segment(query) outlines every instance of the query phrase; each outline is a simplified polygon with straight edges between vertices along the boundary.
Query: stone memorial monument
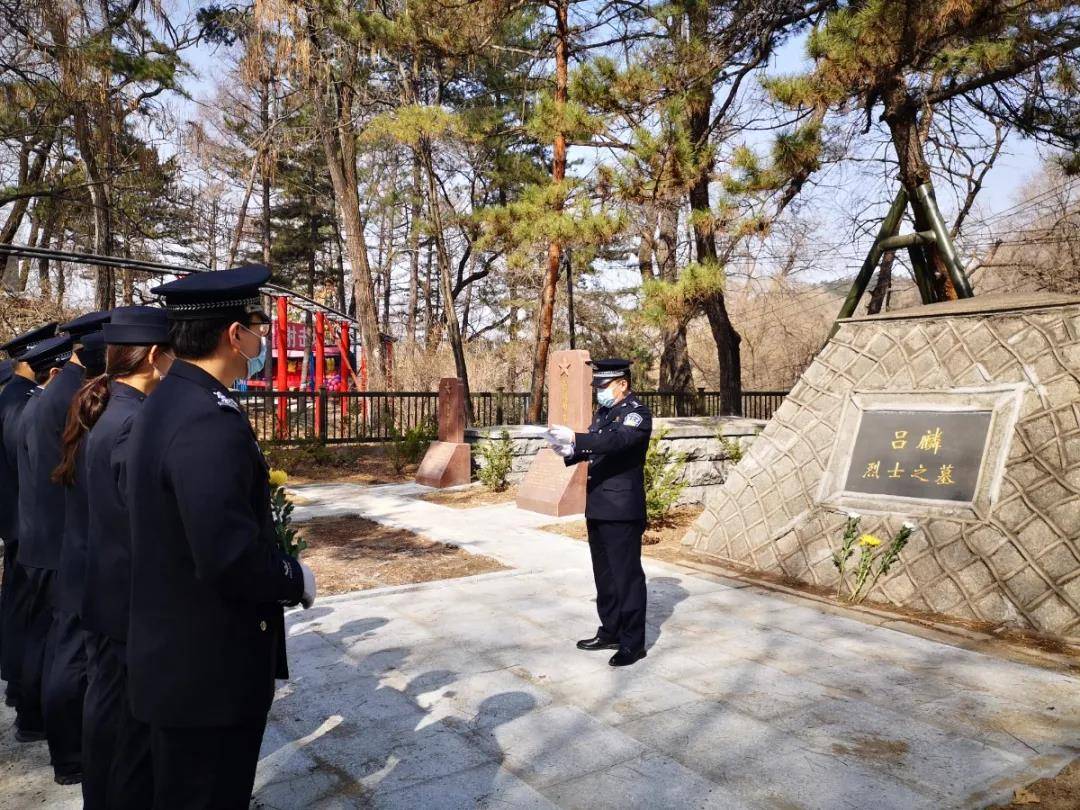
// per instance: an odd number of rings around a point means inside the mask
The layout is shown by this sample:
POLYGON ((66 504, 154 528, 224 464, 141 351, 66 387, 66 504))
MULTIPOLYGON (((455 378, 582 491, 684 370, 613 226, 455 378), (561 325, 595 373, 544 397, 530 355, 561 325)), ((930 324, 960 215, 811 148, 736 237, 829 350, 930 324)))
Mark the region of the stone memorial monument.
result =
POLYGON ((458 378, 442 378, 439 385, 437 410, 438 416, 438 440, 431 443, 417 471, 415 482, 432 487, 443 488, 470 483, 471 461, 470 445, 465 442, 465 409, 464 382, 458 378))
POLYGON ((831 557, 842 536, 847 511, 861 514, 860 532, 871 532, 887 543, 906 520, 918 527, 896 565, 871 597, 907 607, 972 620, 1011 624, 1073 640, 1080 638, 1080 299, 1043 294, 1023 296, 983 296, 844 321, 724 484, 707 495, 705 511, 683 541, 687 546, 726 562, 833 589, 838 581, 831 557))
MULTIPOLYGON (((519 508, 554 516, 560 516, 585 513, 587 463, 567 467, 562 457, 545 446, 535 456, 519 488, 516 504, 519 508)), ((587 430, 592 414, 591 370, 586 364, 591 355, 585 350, 563 350, 551 353, 547 369, 548 423, 565 425, 579 432, 587 430)))

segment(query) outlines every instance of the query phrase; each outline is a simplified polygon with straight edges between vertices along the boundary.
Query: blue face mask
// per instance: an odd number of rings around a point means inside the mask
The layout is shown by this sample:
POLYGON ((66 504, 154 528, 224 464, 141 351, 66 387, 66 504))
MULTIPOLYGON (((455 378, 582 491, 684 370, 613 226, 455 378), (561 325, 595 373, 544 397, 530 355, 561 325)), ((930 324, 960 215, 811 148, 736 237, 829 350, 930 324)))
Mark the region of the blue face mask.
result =
POLYGON ((615 402, 615 396, 609 387, 607 387, 598 391, 597 396, 598 403, 603 407, 611 407, 615 402))
MULTIPOLYGON (((247 359, 247 378, 251 378, 261 372, 266 364, 268 343, 263 337, 259 336, 260 342, 260 350, 255 356, 249 357, 241 351, 241 354, 247 359)), ((245 331, 252 331, 245 327, 245 331)))

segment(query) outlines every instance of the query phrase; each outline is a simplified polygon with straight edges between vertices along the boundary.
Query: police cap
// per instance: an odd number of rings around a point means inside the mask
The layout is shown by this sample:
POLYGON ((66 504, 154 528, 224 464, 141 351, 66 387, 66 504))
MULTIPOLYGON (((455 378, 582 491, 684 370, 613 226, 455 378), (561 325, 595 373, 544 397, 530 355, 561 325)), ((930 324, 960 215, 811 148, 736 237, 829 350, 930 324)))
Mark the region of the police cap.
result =
POLYGON ((169 324, 166 310, 159 307, 143 306, 127 306, 113 310, 111 321, 103 326, 105 343, 112 345, 148 345, 168 343, 169 324))
POLYGON ((164 297, 166 311, 170 320, 197 320, 241 313, 250 314, 262 312, 260 287, 270 279, 270 271, 264 265, 250 264, 222 271, 193 273, 175 281, 153 288, 150 292, 164 297))
POLYGON ((23 354, 19 359, 29 364, 33 370, 37 372, 62 365, 72 356, 74 341, 70 335, 59 335, 42 341, 23 354))
POLYGON ((630 361, 618 358, 586 361, 593 369, 592 387, 597 388, 604 388, 614 380, 624 378, 630 380, 630 361))
POLYGON ((111 313, 107 311, 95 311, 83 315, 71 321, 60 325, 59 331, 65 332, 73 338, 76 343, 80 343, 83 336, 101 330, 102 326, 110 320, 111 313))
POLYGON ((41 326, 36 327, 13 338, 4 344, 0 348, 6 351, 11 359, 22 359, 22 355, 38 344, 56 334, 57 322, 50 322, 41 326))

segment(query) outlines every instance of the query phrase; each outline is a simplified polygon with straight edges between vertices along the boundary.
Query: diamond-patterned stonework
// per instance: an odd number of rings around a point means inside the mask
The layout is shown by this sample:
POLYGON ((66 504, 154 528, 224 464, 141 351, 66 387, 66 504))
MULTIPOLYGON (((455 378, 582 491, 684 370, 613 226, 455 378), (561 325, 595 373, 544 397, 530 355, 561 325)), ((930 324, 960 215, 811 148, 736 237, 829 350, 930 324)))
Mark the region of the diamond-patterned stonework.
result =
POLYGON ((891 538, 906 519, 920 526, 894 569, 872 596, 901 606, 996 623, 1007 622, 1073 640, 1080 639, 1080 299, 1032 295, 1020 301, 987 296, 878 317, 847 320, 807 370, 725 484, 709 491, 702 516, 683 540, 687 546, 725 561, 827 587, 837 585, 830 551, 839 542, 845 517, 840 509, 819 500, 831 450, 845 411, 855 395, 928 391, 974 391, 984 387, 1017 385, 1019 404, 1005 429, 1001 469, 983 472, 992 479, 986 509, 955 516, 883 501, 872 509, 861 508, 861 530, 891 538))

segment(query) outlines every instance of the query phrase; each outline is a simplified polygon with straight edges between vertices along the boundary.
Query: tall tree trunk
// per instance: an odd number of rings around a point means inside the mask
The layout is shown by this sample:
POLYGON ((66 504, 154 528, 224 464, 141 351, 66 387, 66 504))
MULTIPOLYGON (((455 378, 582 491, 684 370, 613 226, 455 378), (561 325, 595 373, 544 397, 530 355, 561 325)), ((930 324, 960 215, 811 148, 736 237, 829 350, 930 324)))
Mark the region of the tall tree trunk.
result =
MULTIPOLYGON (((43 239, 43 232, 38 211, 34 210, 31 214, 31 226, 26 244, 31 247, 45 246, 46 244, 43 239)), ((19 263, 17 286, 19 292, 25 291, 29 278, 30 267, 32 260, 24 257, 19 263)), ((51 293, 47 286, 40 289, 40 297, 49 298, 51 293)))
POLYGON ((367 370, 370 390, 386 390, 386 351, 381 339, 371 268, 365 238, 365 223, 360 207, 356 168, 356 135, 353 121, 352 92, 347 86, 327 87, 313 82, 312 97, 316 124, 323 146, 336 198, 339 203, 349 257, 361 342, 368 359, 367 370), (336 93, 336 110, 328 107, 328 96, 336 93))
MULTIPOLYGON (((48 154, 51 149, 55 136, 50 134, 46 139, 35 144, 27 143, 19 155, 18 186, 30 186, 36 184, 40 181, 46 167, 48 154)), ((11 209, 0 231, 0 244, 11 245, 21 225, 31 198, 25 197, 11 202, 11 209)), ((18 262, 13 259, 9 259, 2 275, 2 286, 7 289, 25 289, 25 285, 18 287, 18 262)))
MULTIPOLYGON (((529 422, 538 423, 541 417, 548 357, 552 335, 552 326, 557 283, 559 278, 561 245, 557 240, 552 240, 549 246, 538 315, 530 392, 529 422)), ((556 0, 555 8, 556 20, 555 56, 555 93, 554 98, 557 114, 561 114, 567 101, 569 33, 568 18, 568 0, 556 0)), ((562 183, 565 177, 567 143, 565 134, 560 130, 555 134, 552 168, 552 182, 557 185, 562 183)), ((556 211, 561 210, 561 203, 557 203, 556 211)))
POLYGON ((260 120, 263 144, 268 146, 262 150, 261 172, 262 188, 262 215, 261 219, 262 229, 262 258, 263 264, 269 267, 271 259, 271 189, 270 168, 271 164, 269 144, 270 136, 270 76, 264 76, 261 81, 260 94, 260 120))
POLYGON ((871 292, 867 310, 868 315, 880 314, 891 287, 892 277, 892 270, 895 259, 895 251, 886 251, 881 260, 875 286, 871 292))
MULTIPOLYGON (((924 128, 920 126, 918 116, 919 106, 902 80, 898 79, 884 94, 884 119, 889 127, 891 137, 897 156, 901 183, 907 192, 916 230, 921 231, 930 230, 931 224, 917 201, 916 188, 931 181, 931 173, 924 151, 924 128)), ((938 250, 932 248, 924 251, 930 260, 933 292, 936 301, 951 300, 958 297, 945 263, 938 250)), ((928 126, 928 120, 922 123, 928 126)))
MULTIPOLYGON (((714 94, 712 83, 703 79, 689 94, 687 109, 688 126, 693 147, 698 157, 698 175, 689 191, 692 227, 697 261, 702 265, 719 267, 719 259, 713 226, 709 187, 713 166, 712 159, 706 160, 714 94)), ((719 374, 720 414, 741 414, 740 336, 730 322, 723 291, 719 288, 708 294, 703 306, 716 346, 719 374)), ((688 9, 688 32, 691 39, 703 43, 708 33, 708 3, 697 2, 688 9)))
POLYGON ((430 142, 427 138, 422 136, 419 140, 419 151, 427 181, 428 208, 431 219, 433 235, 438 259, 442 296, 444 303, 444 319, 450 344, 454 359, 456 375, 462 380, 466 405, 466 422, 472 424, 472 412, 468 371, 463 348, 463 338, 454 303, 450 256, 445 244, 439 197, 437 191, 430 142))
POLYGON ((437 336, 436 330, 437 312, 437 291, 433 282, 433 242, 429 239, 426 243, 425 270, 424 292, 425 296, 425 346, 428 351, 434 349, 434 340, 437 336))
POLYGON ((413 155, 409 217, 409 294, 407 311, 406 334, 409 344, 415 344, 416 340, 417 313, 419 286, 419 243, 422 188, 421 183, 421 169, 419 155, 413 155))
MULTIPOLYGON (((661 328, 661 351, 659 377, 659 389, 690 393, 693 387, 692 370, 688 353, 686 324, 673 320, 661 328)), ((673 283, 678 278, 677 257, 677 232, 679 217, 679 207, 677 201, 668 201, 661 206, 658 219, 658 232, 654 248, 660 279, 673 283)))

